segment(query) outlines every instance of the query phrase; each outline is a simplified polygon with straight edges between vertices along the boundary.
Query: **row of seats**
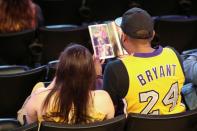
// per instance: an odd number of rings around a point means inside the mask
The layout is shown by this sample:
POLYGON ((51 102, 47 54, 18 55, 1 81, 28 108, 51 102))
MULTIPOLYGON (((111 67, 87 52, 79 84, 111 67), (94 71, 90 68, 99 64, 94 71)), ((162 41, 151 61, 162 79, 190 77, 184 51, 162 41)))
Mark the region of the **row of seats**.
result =
MULTIPOLYGON (((0 64, 23 64, 32 66, 38 63, 45 64, 52 60, 56 60, 61 52, 69 43, 74 42, 81 44, 85 46, 93 53, 90 37, 88 29, 88 26, 84 26, 80 27, 76 25, 58 25, 54 26, 47 26, 39 28, 37 31, 33 30, 26 31, 15 33, 4 34, 0 34, 0 64)), ((168 46, 169 45, 174 47, 180 53, 185 50, 196 48, 195 39, 197 36, 197 16, 174 16, 166 16, 154 17, 155 23, 156 39, 152 42, 158 43, 164 46, 168 46)))
POLYGON ((38 122, 27 125, 20 127, 20 125, 18 121, 14 119, 0 119, 0 129, 5 129, 9 130, 14 129, 11 131, 65 131, 196 131, 197 129, 197 108, 196 110, 188 111, 183 113, 168 115, 151 115, 133 114, 129 114, 127 118, 126 115, 122 115, 116 116, 116 117, 109 120, 105 120, 101 122, 97 122, 89 124, 74 124, 72 125, 63 123, 47 122, 42 122, 39 126, 38 122))
POLYGON ((0 118, 5 117, 16 117, 17 113, 17 112, 22 106, 25 100, 30 94, 34 86, 39 82, 49 82, 53 79, 55 72, 56 62, 52 62, 47 65, 45 65, 35 68, 32 69, 26 66, 0 66, 0 86, 1 84, 0 93, 0 101, 1 105, 0 112, 0 118))
POLYGON ((41 8, 42 9, 45 20, 45 25, 58 24, 76 24, 80 25, 82 23, 87 22, 102 21, 111 20, 122 15, 125 11, 132 7, 136 6, 144 9, 148 11, 152 16, 171 15, 178 14, 193 15, 197 15, 197 8, 196 0, 164 0, 166 1, 160 0, 147 0, 149 1, 143 0, 115 0, 117 1, 111 0, 58 0, 34 0, 41 8))
POLYGON ((160 45, 165 46, 171 46, 175 48, 179 53, 181 53, 185 50, 187 50, 197 48, 196 40, 195 39, 197 36, 197 16, 189 16, 191 17, 183 16, 172 15, 168 16, 162 16, 160 17, 155 19, 155 26, 156 36, 158 37, 158 41, 160 45))
POLYGON ((1 65, 6 64, 15 64, 19 65, 23 64, 28 65, 32 65, 38 62, 45 64, 51 60, 54 60, 58 58, 59 54, 65 47, 67 45, 72 42, 75 42, 83 45, 89 48, 90 46, 88 45, 90 38, 87 26, 85 27, 79 27, 71 25, 67 25, 66 28, 64 25, 63 27, 51 26, 42 27, 38 30, 29 30, 15 33, 1 34, 0 35, 0 63, 1 65))

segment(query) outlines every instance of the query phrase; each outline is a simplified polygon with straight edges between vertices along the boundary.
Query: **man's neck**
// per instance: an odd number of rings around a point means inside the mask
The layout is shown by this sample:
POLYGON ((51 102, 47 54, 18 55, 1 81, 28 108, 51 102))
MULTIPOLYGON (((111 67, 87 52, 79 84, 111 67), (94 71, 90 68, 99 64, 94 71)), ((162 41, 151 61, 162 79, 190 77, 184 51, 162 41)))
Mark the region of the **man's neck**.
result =
POLYGON ((130 44, 130 46, 128 52, 129 54, 136 53, 150 53, 154 51, 155 49, 152 48, 150 43, 148 42, 146 43, 136 43, 130 44))
POLYGON ((139 46, 132 48, 131 52, 134 53, 150 53, 154 51, 154 49, 150 46, 139 46))

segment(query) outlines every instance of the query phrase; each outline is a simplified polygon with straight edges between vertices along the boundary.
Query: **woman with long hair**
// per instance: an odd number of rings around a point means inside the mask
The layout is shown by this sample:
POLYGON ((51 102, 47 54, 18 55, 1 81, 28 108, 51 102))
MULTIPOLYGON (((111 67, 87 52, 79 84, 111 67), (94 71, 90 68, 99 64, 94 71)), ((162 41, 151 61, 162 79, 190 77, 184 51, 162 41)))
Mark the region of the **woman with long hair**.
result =
POLYGON ((41 26, 43 23, 43 18, 41 10, 39 6, 32 2, 32 0, 0 0, 0 33, 16 32, 28 29, 34 29, 39 26, 41 26))
POLYGON ((108 93, 103 90, 95 90, 96 84, 96 71, 95 67, 98 68, 98 65, 95 66, 95 59, 93 59, 91 54, 88 49, 82 46, 77 44, 72 45, 67 47, 61 54, 59 58, 59 62, 55 76, 55 77, 51 84, 46 88, 41 88, 37 89, 34 93, 32 93, 30 98, 24 108, 26 112, 27 123, 31 123, 37 121, 49 121, 62 122, 71 124, 84 123, 88 123, 96 121, 101 121, 107 119, 114 118, 114 109, 112 101, 108 93))

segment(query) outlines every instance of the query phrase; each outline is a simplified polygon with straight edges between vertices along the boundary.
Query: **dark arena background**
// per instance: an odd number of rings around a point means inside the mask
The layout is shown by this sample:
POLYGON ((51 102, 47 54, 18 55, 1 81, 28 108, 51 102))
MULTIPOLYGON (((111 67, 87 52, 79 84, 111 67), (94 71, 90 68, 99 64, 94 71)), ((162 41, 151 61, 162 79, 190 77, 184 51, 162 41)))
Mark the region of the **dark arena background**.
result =
MULTIPOLYGON (((59 61, 58 58, 65 47, 71 43, 77 43, 84 46, 89 50, 91 54, 94 54, 91 39, 88 28, 89 25, 102 24, 113 21, 117 18, 122 16, 124 12, 131 8, 136 7, 142 8, 150 14, 154 21, 154 26, 155 36, 152 42, 152 47, 156 47, 158 44, 164 46, 171 46, 179 53, 183 60, 187 57, 188 50, 196 51, 197 47, 197 0, 31 0, 40 8, 40 12, 42 15, 42 22, 34 28, 11 32, 1 32, 1 28, 3 28, 3 16, 6 14, 2 14, 0 10, 0 131, 39 131, 110 131, 188 131, 197 131, 197 109, 191 110, 187 107, 187 111, 183 113, 177 114, 160 116, 142 115, 137 114, 121 115, 109 120, 91 124, 78 124, 80 125, 59 124, 51 122, 34 123, 29 125, 21 125, 17 119, 17 113, 22 106, 27 97, 31 94, 33 88, 38 82, 42 82, 42 86, 47 87, 54 78, 59 61)), ((108 62, 114 59, 107 59, 102 66, 102 73, 103 73, 108 62)), ((7 0, 0 0, 0 9, 2 3, 7 0)), ((18 5, 12 4, 13 7, 18 5)), ((23 15, 24 11, 19 14, 23 15)), ((197 62, 197 58, 195 55, 195 59, 197 62)), ((16 0, 8 0, 12 1, 16 0)))

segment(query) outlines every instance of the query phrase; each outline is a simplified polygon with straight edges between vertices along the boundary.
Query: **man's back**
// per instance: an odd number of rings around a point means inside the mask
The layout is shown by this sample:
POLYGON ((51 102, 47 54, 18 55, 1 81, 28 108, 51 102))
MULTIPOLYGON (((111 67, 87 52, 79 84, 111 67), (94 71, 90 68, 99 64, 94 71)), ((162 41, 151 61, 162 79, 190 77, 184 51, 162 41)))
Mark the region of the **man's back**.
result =
POLYGON ((139 113, 144 114, 172 114, 185 111, 185 106, 181 103, 181 96, 180 92, 185 79, 182 68, 178 59, 174 51, 169 48, 164 48, 160 47, 154 51, 150 53, 136 53, 132 56, 124 57, 126 58, 121 59, 122 64, 119 64, 119 66, 125 66, 123 67, 114 69, 113 62, 107 67, 105 72, 104 79, 104 89, 109 92, 115 105, 117 105, 117 99, 125 99, 126 101, 125 105, 127 106, 127 112, 139 113), (106 80, 106 76, 111 78, 111 80, 106 80), (113 73, 112 69, 120 73, 113 73), (125 81, 121 80, 122 78, 126 78, 125 81), (113 80, 115 82, 112 84, 113 80))

